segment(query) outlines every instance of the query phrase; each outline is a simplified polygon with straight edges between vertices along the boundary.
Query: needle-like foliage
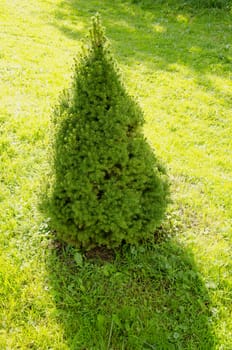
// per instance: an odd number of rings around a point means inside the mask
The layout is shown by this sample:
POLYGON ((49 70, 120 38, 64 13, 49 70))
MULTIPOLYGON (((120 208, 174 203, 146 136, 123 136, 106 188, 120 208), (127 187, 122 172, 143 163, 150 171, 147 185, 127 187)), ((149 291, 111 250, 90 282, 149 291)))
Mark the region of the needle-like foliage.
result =
POLYGON ((49 200, 49 208, 51 223, 59 238, 67 242, 86 249, 102 245, 109 247, 115 247, 120 245, 123 240, 128 243, 137 244, 146 239, 152 238, 155 229, 161 222, 167 205, 169 194, 167 178, 163 169, 159 164, 150 147, 142 135, 143 114, 137 103, 128 95, 122 83, 114 60, 110 52, 98 14, 93 19, 90 35, 90 45, 83 53, 80 59, 76 61, 72 86, 63 96, 55 115, 54 122, 55 132, 53 145, 54 157, 53 163, 54 177, 49 200))

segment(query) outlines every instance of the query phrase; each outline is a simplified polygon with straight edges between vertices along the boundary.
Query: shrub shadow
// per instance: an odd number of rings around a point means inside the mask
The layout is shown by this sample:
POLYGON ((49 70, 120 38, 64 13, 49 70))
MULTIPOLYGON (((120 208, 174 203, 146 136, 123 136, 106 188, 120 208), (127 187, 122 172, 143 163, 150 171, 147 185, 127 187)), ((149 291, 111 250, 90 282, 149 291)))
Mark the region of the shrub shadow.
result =
POLYGON ((171 240, 149 247, 142 247, 138 248, 126 247, 123 252, 116 254, 116 258, 112 261, 104 262, 98 259, 89 260, 73 248, 54 243, 50 246, 47 264, 49 273, 50 288, 56 305, 56 319, 62 324, 64 331, 64 340, 67 344, 69 349, 76 350, 92 349, 96 350, 121 349, 133 350, 140 349, 195 349, 214 350, 214 342, 210 320, 210 299, 206 288, 196 267, 192 254, 176 242, 171 240))

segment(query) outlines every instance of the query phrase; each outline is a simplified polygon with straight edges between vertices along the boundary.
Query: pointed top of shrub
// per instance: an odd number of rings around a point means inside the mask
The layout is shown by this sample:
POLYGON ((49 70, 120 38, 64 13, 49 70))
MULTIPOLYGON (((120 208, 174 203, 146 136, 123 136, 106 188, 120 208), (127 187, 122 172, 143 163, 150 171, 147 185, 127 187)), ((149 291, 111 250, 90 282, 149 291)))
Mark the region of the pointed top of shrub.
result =
POLYGON ((76 63, 71 91, 63 96, 56 119, 55 132, 55 138, 53 143, 54 153, 53 167, 54 175, 49 202, 49 211, 52 225, 60 239, 86 249, 103 245, 110 247, 117 247, 124 241, 128 243, 137 244, 146 239, 152 239, 155 228, 159 225, 168 202, 168 187, 166 174, 142 135, 140 128, 143 122, 143 113, 135 101, 128 95, 119 78, 112 56, 109 52, 106 38, 98 14, 92 19, 92 28, 90 32, 90 47, 82 56, 81 60, 76 63))
POLYGON ((101 22, 101 18, 99 13, 98 13, 93 17, 92 18, 92 27, 90 30, 90 35, 92 47, 93 49, 96 48, 103 47, 107 40, 106 38, 104 29, 101 22))

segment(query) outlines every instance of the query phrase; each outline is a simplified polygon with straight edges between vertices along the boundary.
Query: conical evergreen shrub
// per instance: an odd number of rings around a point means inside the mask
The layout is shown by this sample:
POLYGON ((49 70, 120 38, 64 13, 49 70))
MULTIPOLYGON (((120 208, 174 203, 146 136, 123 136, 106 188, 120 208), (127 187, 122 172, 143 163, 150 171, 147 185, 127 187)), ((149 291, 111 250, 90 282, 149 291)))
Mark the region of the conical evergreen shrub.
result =
POLYGON ((162 219, 168 202, 169 194, 167 177, 164 170, 160 165, 142 134, 143 114, 136 102, 129 96, 121 82, 114 60, 109 50, 98 14, 93 20, 90 35, 90 44, 75 65, 73 81, 71 88, 63 94, 55 114, 54 121, 55 132, 53 146, 53 162, 54 178, 49 199, 49 212, 52 226, 60 239, 77 246, 87 249, 103 245, 111 248, 119 246, 122 241, 133 244, 137 244, 142 241, 153 237, 155 228, 159 225, 162 219))

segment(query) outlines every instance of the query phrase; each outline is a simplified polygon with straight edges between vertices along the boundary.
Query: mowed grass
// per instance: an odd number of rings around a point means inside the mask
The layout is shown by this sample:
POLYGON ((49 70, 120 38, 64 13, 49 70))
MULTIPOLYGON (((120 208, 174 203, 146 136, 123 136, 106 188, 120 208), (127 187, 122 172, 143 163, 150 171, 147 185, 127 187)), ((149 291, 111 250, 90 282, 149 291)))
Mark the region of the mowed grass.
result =
POLYGON ((218 9, 193 9, 177 1, 168 6, 165 2, 139 1, 134 3, 127 1, 66 0, 10 1, 0 0, 1 43, 0 60, 0 233, 0 349, 114 350, 155 349, 213 349, 232 350, 232 265, 231 261, 232 205, 231 197, 232 189, 232 115, 231 111, 232 93, 232 18, 230 12, 218 9), (157 154, 167 166, 172 185, 172 202, 165 221, 157 234, 166 237, 153 246, 127 247, 106 263, 96 259, 88 259, 75 249, 57 244, 45 218, 41 216, 37 206, 49 173, 48 154, 50 115, 61 90, 69 85, 73 60, 80 50, 80 41, 87 33, 91 17, 96 11, 100 12, 126 85, 131 94, 136 96, 145 114, 144 133, 157 154))

